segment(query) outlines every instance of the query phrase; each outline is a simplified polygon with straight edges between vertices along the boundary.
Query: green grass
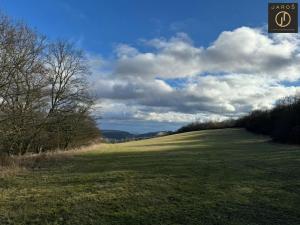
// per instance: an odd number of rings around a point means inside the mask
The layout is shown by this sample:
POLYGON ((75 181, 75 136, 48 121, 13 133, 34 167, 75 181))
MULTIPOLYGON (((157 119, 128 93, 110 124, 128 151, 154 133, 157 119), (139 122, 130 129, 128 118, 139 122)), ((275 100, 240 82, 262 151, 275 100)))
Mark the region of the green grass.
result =
POLYGON ((300 147, 270 143, 266 138, 253 135, 242 130, 234 129, 227 129, 188 133, 140 141, 117 144, 103 144, 96 151, 84 152, 58 162, 54 165, 48 165, 37 171, 25 172, 16 176, 4 178, 0 178, 0 224, 68 224, 72 225, 99 224, 137 225, 141 224, 166 225, 171 224, 196 225, 252 225, 256 224, 267 225, 300 225, 300 147))

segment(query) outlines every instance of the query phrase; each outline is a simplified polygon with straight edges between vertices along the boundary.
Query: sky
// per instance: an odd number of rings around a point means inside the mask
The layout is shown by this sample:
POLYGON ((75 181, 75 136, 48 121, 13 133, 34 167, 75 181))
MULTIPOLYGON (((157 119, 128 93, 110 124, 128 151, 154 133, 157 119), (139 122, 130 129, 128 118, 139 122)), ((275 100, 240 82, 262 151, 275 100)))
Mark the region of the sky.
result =
POLYGON ((267 1, 262 0, 240 1, 229 0, 225 1, 177 0, 105 0, 97 1, 87 0, 83 1, 75 0, 0 0, 0 10, 15 19, 23 21, 51 40, 62 39, 70 40, 85 51, 92 71, 90 92, 97 99, 93 113, 102 117, 99 124, 102 129, 117 129, 137 133, 166 130, 174 130, 187 123, 196 121, 219 120, 238 117, 256 109, 266 109, 272 107, 276 100, 286 96, 299 93, 300 63, 300 39, 298 34, 278 34, 272 35, 267 33, 267 1))

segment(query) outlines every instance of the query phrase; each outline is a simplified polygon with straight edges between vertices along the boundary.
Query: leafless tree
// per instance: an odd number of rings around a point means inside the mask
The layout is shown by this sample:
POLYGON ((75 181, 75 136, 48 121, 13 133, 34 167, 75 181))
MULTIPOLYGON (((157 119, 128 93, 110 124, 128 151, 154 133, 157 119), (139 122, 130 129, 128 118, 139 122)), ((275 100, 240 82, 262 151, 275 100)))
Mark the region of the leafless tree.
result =
POLYGON ((67 148, 80 134, 82 137, 86 134, 80 130, 84 127, 94 132, 96 137, 99 133, 90 119, 89 110, 93 102, 88 93, 87 75, 89 74, 83 52, 75 48, 75 46, 65 41, 60 41, 53 43, 47 43, 45 38, 21 23, 15 23, 5 16, 0 16, 0 151, 15 154, 23 154, 29 151, 43 151, 55 148, 67 148))
POLYGON ((0 120, 1 124, 2 143, 11 143, 8 145, 6 144, 7 151, 17 151, 22 154, 30 144, 30 134, 38 121, 40 112, 36 110, 45 104, 42 89, 46 86, 45 71, 42 56, 45 45, 45 39, 31 30, 25 24, 13 24, 5 16, 0 21, 1 27, 0 44, 1 48, 0 53, 0 82, 1 116, 0 120))
POLYGON ((75 48, 75 46, 65 41, 58 41, 58 42, 51 44, 48 51, 46 63, 49 86, 50 108, 49 107, 48 117, 52 127, 55 126, 54 134, 59 135, 59 137, 57 137, 63 141, 57 141, 64 146, 59 145, 58 147, 66 148, 72 140, 74 136, 74 132, 78 130, 79 121, 86 117, 93 102, 88 92, 87 78, 89 72, 83 52, 75 48))

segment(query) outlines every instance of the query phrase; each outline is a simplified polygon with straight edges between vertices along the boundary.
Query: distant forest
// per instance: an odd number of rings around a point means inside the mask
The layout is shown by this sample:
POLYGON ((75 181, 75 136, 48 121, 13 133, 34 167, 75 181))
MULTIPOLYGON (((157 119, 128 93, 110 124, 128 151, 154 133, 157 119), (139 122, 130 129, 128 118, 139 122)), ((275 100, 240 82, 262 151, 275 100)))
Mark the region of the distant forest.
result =
POLYGON ((228 120, 220 122, 212 122, 201 123, 197 122, 189 124, 179 129, 177 133, 202 130, 212 129, 235 128, 244 128, 250 131, 258 134, 269 135, 274 141, 284 143, 296 144, 300 144, 300 96, 295 96, 291 97, 287 97, 282 99, 277 102, 273 109, 269 110, 257 110, 252 112, 248 115, 236 120, 228 120))
POLYGON ((90 111, 93 101, 87 90, 88 84, 87 78, 89 74, 89 70, 83 52, 67 41, 61 41, 51 42, 45 37, 30 28, 25 24, 16 22, 3 15, 0 15, 0 154, 16 154, 21 155, 30 152, 36 153, 48 151, 56 149, 65 149, 86 144, 99 137, 99 131, 93 119, 90 115, 90 111))

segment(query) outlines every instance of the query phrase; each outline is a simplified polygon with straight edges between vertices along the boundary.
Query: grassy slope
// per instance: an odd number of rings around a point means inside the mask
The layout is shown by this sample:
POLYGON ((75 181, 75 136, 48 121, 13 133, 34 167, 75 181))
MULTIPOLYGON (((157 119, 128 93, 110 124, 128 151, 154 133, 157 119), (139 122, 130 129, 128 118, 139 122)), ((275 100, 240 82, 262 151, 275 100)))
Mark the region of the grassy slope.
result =
POLYGON ((5 178, 0 179, 0 224, 106 224, 130 225, 141 224, 182 224, 186 225, 191 224, 231 224, 252 225, 256 224, 269 225, 279 224, 295 225, 300 223, 300 147, 281 145, 269 143, 264 138, 252 135, 242 130, 229 129, 188 133, 141 141, 110 145, 102 145, 98 150, 80 154, 55 165, 46 167, 36 172, 28 172, 15 177, 5 178))

